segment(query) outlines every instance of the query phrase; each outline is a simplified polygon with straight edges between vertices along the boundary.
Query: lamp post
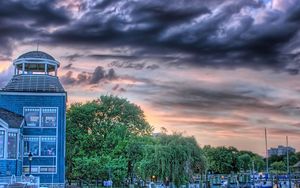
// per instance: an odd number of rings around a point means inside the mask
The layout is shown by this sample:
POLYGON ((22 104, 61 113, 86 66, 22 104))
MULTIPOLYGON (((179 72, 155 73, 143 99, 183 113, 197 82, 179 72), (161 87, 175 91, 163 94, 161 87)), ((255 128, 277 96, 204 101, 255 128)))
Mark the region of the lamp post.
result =
POLYGON ((31 175, 31 168, 32 156, 33 156, 31 152, 30 151, 28 155, 29 165, 29 175, 31 175))

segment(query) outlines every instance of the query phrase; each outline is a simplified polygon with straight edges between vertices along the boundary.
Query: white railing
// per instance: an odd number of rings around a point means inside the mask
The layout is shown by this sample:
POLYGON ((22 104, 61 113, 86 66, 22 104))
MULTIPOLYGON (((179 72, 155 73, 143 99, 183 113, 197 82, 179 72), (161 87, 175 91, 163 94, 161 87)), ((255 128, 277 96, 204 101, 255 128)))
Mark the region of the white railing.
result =
POLYGON ((0 177, 0 188, 5 186, 14 187, 22 187, 22 185, 27 186, 29 186, 33 188, 39 188, 40 184, 40 180, 39 177, 29 176, 19 176, 17 177, 13 175, 14 176, 6 177, 0 177))

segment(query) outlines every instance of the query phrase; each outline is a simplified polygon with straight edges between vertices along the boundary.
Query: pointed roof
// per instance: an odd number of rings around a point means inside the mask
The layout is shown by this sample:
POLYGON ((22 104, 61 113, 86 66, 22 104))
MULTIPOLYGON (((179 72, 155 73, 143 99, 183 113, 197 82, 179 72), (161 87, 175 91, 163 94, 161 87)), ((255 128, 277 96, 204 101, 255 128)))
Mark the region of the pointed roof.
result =
POLYGON ((1 119, 6 123, 8 124, 9 128, 20 128, 24 119, 25 118, 21 115, 15 113, 3 108, 0 108, 0 119, 1 119))

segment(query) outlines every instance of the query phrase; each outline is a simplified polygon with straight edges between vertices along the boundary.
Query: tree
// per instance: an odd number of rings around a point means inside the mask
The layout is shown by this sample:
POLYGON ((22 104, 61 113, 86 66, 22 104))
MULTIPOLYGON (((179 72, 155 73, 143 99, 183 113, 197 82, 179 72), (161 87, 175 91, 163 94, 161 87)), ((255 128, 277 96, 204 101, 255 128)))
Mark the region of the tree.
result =
POLYGON ((163 134, 154 140, 154 144, 144 147, 144 154, 141 160, 138 164, 137 169, 143 178, 146 179, 153 176, 158 178, 161 180, 165 180, 167 179, 172 182, 177 186, 181 184, 189 181, 194 173, 204 170, 205 166, 204 162, 205 162, 203 154, 194 137, 185 137, 180 134, 174 133, 176 134, 169 135, 163 134))
POLYGON ((214 148, 210 146, 205 146, 203 149, 206 157, 207 157, 210 162, 209 163, 209 170, 213 173, 221 174, 224 173, 228 174, 232 172, 236 172, 239 171, 238 162, 238 151, 237 149, 233 147, 229 147, 227 148, 223 146, 214 148))
MULTIPOLYGON (((242 164, 243 164, 241 168, 241 166, 239 167, 246 171, 251 169, 252 171, 254 167, 254 170, 259 171, 265 170, 265 163, 262 156, 259 155, 250 151, 238 151, 239 159, 240 157, 240 162, 243 161, 242 164)), ((241 165, 241 164, 242 163, 238 164, 241 165)))
POLYGON ((252 155, 252 160, 254 164, 254 170, 258 171, 262 171, 265 170, 265 163, 264 159, 260 156, 256 154, 253 156, 252 155))
POLYGON ((246 153, 244 154, 243 154, 238 157, 239 167, 240 170, 246 171, 251 169, 251 165, 252 161, 250 155, 246 153))
POLYGON ((208 161, 208 170, 212 172, 212 173, 223 174, 228 174, 232 172, 238 172, 242 170, 245 171, 250 170, 252 166, 252 161, 254 164, 254 168, 257 170, 262 170, 264 167, 264 162, 262 157, 252 152, 248 151, 240 151, 233 147, 212 147, 208 145, 209 146, 204 146, 203 150, 206 157, 208 161))
POLYGON ((280 162, 274 162, 271 164, 272 170, 273 171, 274 171, 278 174, 279 173, 287 171, 286 170, 286 166, 284 162, 282 161, 278 161, 280 162))
POLYGON ((67 127, 66 131, 67 139, 67 179, 80 179, 91 180, 100 178, 112 178, 118 182, 122 181, 130 170, 128 164, 136 161, 139 155, 138 145, 134 145, 143 141, 142 137, 146 137, 152 133, 152 128, 146 120, 143 111, 137 106, 124 99, 113 96, 101 96, 99 99, 85 103, 76 103, 71 105, 67 112, 67 127))

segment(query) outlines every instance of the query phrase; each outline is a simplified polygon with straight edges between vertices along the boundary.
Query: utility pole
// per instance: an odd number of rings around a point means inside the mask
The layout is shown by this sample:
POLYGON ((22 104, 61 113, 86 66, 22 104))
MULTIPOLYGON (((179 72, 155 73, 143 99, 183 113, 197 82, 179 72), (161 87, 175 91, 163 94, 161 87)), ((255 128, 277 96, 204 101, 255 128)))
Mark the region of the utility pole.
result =
POLYGON ((287 162, 287 172, 289 180, 289 188, 291 188, 291 177, 289 163, 289 154, 288 145, 289 147, 288 140, 288 136, 286 136, 286 148, 287 162))
POLYGON ((255 173, 254 170, 255 172, 254 167, 254 160, 252 160, 252 183, 254 188, 255 186, 255 173))
POLYGON ((269 171, 269 167, 268 164, 269 166, 268 161, 268 148, 267 144, 268 146, 267 137, 267 130, 265 127, 265 143, 266 157, 266 172, 268 175, 269 171))

